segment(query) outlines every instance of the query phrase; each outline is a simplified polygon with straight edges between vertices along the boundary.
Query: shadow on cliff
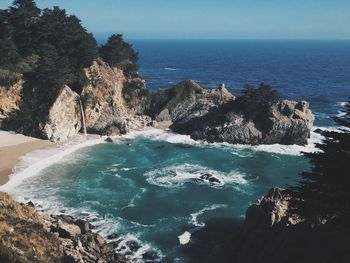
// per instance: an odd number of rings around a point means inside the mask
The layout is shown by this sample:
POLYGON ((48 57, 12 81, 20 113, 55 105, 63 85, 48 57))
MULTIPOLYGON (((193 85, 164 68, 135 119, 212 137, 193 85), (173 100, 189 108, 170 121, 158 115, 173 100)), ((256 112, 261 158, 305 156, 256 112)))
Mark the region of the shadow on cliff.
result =
POLYGON ((234 262, 234 254, 235 252, 234 247, 235 239, 243 223, 243 219, 233 218, 214 218, 205 222, 205 227, 192 234, 191 244, 182 248, 181 251, 186 257, 190 258, 190 263, 207 263, 218 262, 223 263, 230 262, 230 263, 234 262))

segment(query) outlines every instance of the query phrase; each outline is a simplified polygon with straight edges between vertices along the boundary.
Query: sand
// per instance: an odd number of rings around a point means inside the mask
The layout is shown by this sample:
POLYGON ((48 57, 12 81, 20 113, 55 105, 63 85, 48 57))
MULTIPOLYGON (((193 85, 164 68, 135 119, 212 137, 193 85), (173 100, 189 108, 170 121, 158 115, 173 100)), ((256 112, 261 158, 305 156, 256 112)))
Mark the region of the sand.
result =
POLYGON ((5 131, 0 131, 0 185, 4 184, 9 180, 9 176, 12 172, 13 168, 17 162, 19 157, 34 150, 42 148, 51 147, 55 144, 47 140, 42 140, 31 137, 26 136, 5 131))

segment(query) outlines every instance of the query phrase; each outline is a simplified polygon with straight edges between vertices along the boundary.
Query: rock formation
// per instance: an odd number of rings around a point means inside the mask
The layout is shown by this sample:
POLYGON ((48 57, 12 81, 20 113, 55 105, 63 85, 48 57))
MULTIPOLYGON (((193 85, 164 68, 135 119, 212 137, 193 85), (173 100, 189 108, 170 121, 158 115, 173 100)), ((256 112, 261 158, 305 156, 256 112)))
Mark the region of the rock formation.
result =
MULTIPOLYGON (((172 88, 152 92, 146 88, 145 83, 140 77, 136 76, 125 75, 121 69, 111 67, 101 60, 96 60, 85 72, 90 83, 83 88, 80 96, 84 111, 87 132, 106 135, 124 134, 131 130, 140 129, 148 125, 159 127, 166 127, 173 123, 170 128, 176 132, 189 135, 194 139, 212 142, 222 142, 246 144, 306 144, 313 124, 313 117, 307 102, 282 101, 273 105, 268 109, 258 109, 259 115, 252 119, 243 114, 246 109, 238 107, 234 96, 222 85, 215 89, 204 89, 194 81, 188 80, 182 82, 172 88)), ((82 116, 79 103, 79 95, 66 86, 62 87, 47 105, 42 105, 31 114, 26 113, 33 110, 34 104, 28 106, 22 98, 22 83, 20 82, 8 89, 0 88, 0 124, 3 128, 51 140, 55 142, 63 141, 73 136, 82 130, 82 116), (29 115, 24 117, 12 117, 14 111, 18 115, 29 115)))
POLYGON ((291 197, 288 191, 278 188, 272 188, 269 193, 247 209, 246 214, 246 218, 239 234, 235 239, 234 246, 236 253, 236 259, 232 262, 243 263, 248 263, 283 262, 287 263, 298 262, 304 263, 323 262, 350 262, 350 253, 347 246, 350 242, 350 229, 346 229, 337 227, 337 222, 329 222, 321 224, 317 226, 303 220, 298 215, 289 213, 291 197))
POLYGON ((1 126, 1 121, 9 117, 14 111, 19 110, 21 99, 21 92, 23 88, 23 83, 24 82, 20 81, 19 82, 9 87, 6 87, 0 86, 0 128, 1 126))
POLYGON ((63 141, 71 137, 78 133, 82 127, 82 116, 79 102, 80 98, 78 94, 71 90, 68 86, 64 86, 60 91, 55 101, 51 107, 50 107, 46 122, 40 124, 40 130, 42 131, 43 137, 52 141, 55 142, 63 141))
POLYGON ((310 110, 307 102, 299 102, 285 100, 271 106, 267 111, 263 111, 259 113, 258 118, 252 119, 246 117, 244 113, 244 109, 237 109, 236 101, 230 101, 221 105, 216 105, 209 107, 203 107, 201 103, 195 103, 190 106, 184 114, 179 114, 170 128, 179 133, 189 135, 196 140, 202 140, 210 142, 226 142, 234 144, 272 144, 276 143, 287 144, 296 144, 303 145, 307 143, 313 123, 314 118, 310 110))
POLYGON ((83 105, 87 131, 90 133, 105 134, 109 135, 124 134, 130 130, 142 128, 151 122, 151 118, 141 113, 149 106, 149 91, 145 88, 145 84, 139 77, 126 77, 121 69, 111 67, 99 59, 84 71, 90 82, 90 83, 84 87, 80 96, 69 87, 65 86, 58 90, 53 98, 47 99, 44 104, 37 105, 35 101, 35 88, 27 90, 27 96, 24 100, 23 89, 23 82, 21 81, 10 87, 0 87, 0 128, 11 130, 33 136, 51 140, 55 142, 64 141, 73 136, 83 129, 82 121, 83 117, 81 112, 80 99, 83 105), (130 90, 127 97, 125 89, 130 90), (138 97, 130 97, 130 94, 138 97))
POLYGON ((69 216, 58 216, 40 215, 35 211, 31 205, 19 204, 11 199, 7 194, 0 192, 0 262, 13 263, 24 263, 28 262, 37 263, 79 263, 83 262, 88 263, 126 263, 127 261, 120 255, 114 251, 113 243, 107 243, 105 239, 98 234, 91 232, 92 227, 88 222, 81 220, 76 220, 69 216))
POLYGON ((123 134, 127 133, 130 129, 136 129, 141 128, 151 121, 147 116, 136 115, 134 109, 129 106, 123 95, 123 90, 127 80, 121 69, 111 67, 102 61, 98 61, 91 64, 93 65, 86 70, 86 74, 90 81, 90 85, 86 86, 83 90, 81 95, 84 106, 87 130, 90 133, 106 134, 108 135, 123 134))
POLYGON ((193 112, 198 117, 205 115, 211 107, 220 105, 223 103, 233 100, 234 96, 225 88, 221 87, 217 89, 205 89, 192 80, 188 80, 181 82, 174 87, 169 89, 160 90, 152 95, 150 110, 150 115, 153 116, 156 121, 175 121, 183 116, 187 116, 193 112))

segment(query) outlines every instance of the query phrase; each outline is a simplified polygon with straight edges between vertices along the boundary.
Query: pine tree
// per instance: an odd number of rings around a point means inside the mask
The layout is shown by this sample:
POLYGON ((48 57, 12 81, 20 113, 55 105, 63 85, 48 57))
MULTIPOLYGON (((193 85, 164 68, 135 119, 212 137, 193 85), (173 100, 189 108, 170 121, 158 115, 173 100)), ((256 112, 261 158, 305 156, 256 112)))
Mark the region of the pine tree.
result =
POLYGON ((37 34, 38 30, 38 23, 40 16, 41 11, 35 4, 34 0, 15 0, 9 10, 9 22, 12 28, 12 39, 18 49, 20 53, 23 57, 29 56, 35 53, 35 47, 38 43, 38 38, 37 34))
POLYGON ((137 73, 138 67, 137 63, 138 59, 138 53, 134 51, 131 45, 123 40, 123 36, 119 34, 110 36, 106 44, 101 47, 99 51, 101 58, 111 66, 114 67, 118 67, 124 70, 125 74, 134 75, 137 73))
POLYGON ((311 171, 306 171, 301 173, 302 180, 298 186, 292 188, 295 197, 294 199, 292 212, 296 212, 308 220, 310 220, 314 223, 322 219, 328 220, 337 218, 345 221, 350 219, 350 140, 350 131, 346 128, 350 128, 350 105, 348 102, 344 117, 339 117, 335 118, 336 122, 345 127, 337 129, 339 131, 325 131, 322 133, 325 137, 322 143, 316 145, 322 151, 311 153, 304 153, 312 165, 311 171))

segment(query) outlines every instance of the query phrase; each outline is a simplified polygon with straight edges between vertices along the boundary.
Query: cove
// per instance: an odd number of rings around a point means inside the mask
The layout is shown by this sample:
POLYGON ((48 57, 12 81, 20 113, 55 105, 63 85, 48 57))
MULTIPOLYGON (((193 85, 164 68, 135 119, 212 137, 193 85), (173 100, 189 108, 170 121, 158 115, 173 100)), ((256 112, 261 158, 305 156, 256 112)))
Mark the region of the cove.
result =
POLYGON ((95 230, 106 237, 112 234, 117 234, 111 237, 118 243, 115 248, 135 262, 200 262, 211 262, 219 257, 222 247, 215 247, 222 236, 231 237, 227 233, 234 234, 244 218, 244 214, 249 205, 266 193, 271 187, 291 185, 295 184, 299 172, 309 169, 308 161, 301 156, 262 151, 249 147, 235 147, 219 144, 208 145, 194 142, 184 136, 180 136, 163 131, 159 131, 156 136, 142 133, 117 139, 114 143, 99 144, 81 149, 69 155, 59 162, 46 168, 35 176, 27 179, 12 192, 19 199, 32 200, 41 211, 56 214, 64 213, 89 220, 95 226, 95 230), (202 174, 210 174, 222 181, 220 185, 198 179, 202 174), (210 257, 201 258, 202 252, 210 257))

